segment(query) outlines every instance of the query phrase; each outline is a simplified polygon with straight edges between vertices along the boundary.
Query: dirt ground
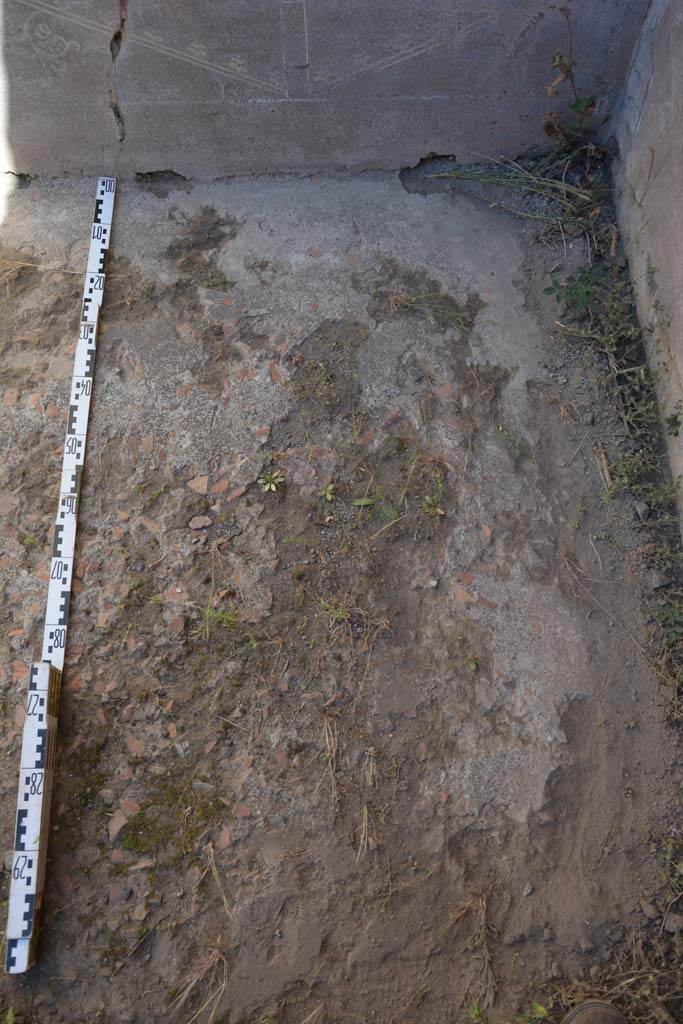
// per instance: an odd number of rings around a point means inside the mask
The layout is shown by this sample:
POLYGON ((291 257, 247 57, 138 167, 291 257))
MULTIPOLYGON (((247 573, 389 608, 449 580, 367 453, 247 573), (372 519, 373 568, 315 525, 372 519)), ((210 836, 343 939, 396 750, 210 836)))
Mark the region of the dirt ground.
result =
MULTIPOLYGON (((556 302, 542 291, 559 254, 532 243, 517 219, 461 195, 408 193, 396 175, 256 180, 193 187, 171 176, 120 185, 99 344, 61 715, 61 741, 40 962, 28 977, 0 981, 0 1006, 22 1022, 222 1021, 231 1024, 466 1022, 474 1004, 495 1024, 514 1020, 548 981, 582 977, 610 962, 633 931, 661 921, 663 886, 659 847, 675 826, 676 752, 660 683, 640 652, 648 598, 661 585, 640 557, 649 537, 632 499, 606 497, 600 462, 625 444, 593 356, 553 336, 556 302)), ((2 584, 4 597, 0 825, 10 848, 27 666, 39 652, 51 533, 91 206, 92 182, 35 180, 14 194, 2 233, 2 584)))

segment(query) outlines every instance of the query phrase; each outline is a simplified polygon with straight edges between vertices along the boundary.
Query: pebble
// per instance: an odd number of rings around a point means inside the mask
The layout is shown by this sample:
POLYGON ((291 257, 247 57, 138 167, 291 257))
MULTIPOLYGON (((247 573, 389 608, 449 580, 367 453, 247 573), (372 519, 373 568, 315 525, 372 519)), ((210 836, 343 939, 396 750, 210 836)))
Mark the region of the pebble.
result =
POLYGON ((188 482, 188 487, 197 493, 203 495, 207 494, 208 488, 208 475, 201 475, 203 476, 198 476, 188 482))
POLYGON ((199 530, 211 526, 212 522, 211 518, 205 515, 197 515, 192 518, 189 523, 189 528, 193 530, 199 530))
POLYGON ((145 902, 140 902, 130 913, 130 917, 137 922, 142 922, 147 915, 147 908, 145 902))
POLYGON ((145 870, 154 867, 155 863, 154 858, 148 857, 149 858, 144 858, 130 865, 128 870, 131 872, 136 871, 145 870))
POLYGON ((116 1020, 117 1024, 136 1024, 139 1018, 134 1010, 118 1005, 116 1008, 116 1020))
POLYGON ((640 900, 640 907, 642 911, 648 919, 653 920, 659 918, 660 914, 656 907, 651 903, 645 900, 640 900))
POLYGON ((232 840, 230 830, 224 825, 220 830, 216 841, 217 849, 223 850, 230 846, 232 840))
POLYGON ((130 735, 124 740, 129 751, 133 756, 140 757, 144 754, 144 744, 136 737, 130 735))
POLYGON ((108 825, 108 829, 110 841, 114 841, 123 828, 127 823, 127 816, 120 810, 114 813, 110 819, 108 825))
POLYGON ((668 933, 673 934, 683 931, 683 914, 669 912, 666 916, 664 923, 664 928, 668 933))
POLYGON ((650 506, 645 502, 640 500, 635 502, 634 506, 636 513, 638 517, 641 521, 645 521, 649 518, 650 512, 650 506))
POLYGON ((197 791, 202 792, 213 792, 217 789, 215 785, 201 780, 194 780, 192 783, 192 788, 197 791))
POLYGON ((669 586, 671 581, 667 575, 662 572, 653 569, 646 577, 646 583, 651 589, 656 590, 669 586))

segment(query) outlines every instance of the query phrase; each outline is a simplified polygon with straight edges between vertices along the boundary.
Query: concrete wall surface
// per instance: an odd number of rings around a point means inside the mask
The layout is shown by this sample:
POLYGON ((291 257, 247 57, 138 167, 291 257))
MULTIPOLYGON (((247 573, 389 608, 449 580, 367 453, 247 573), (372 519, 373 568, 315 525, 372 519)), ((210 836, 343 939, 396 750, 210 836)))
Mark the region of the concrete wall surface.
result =
MULTIPOLYGON (((59 0, 0 0, 4 25, 4 69, 10 170, 32 173, 133 173, 167 169, 199 178, 283 171, 390 169, 414 164, 431 151, 471 162, 478 154, 511 156, 543 142, 542 115, 551 106, 561 112, 562 103, 547 97, 553 51, 568 52, 566 21, 554 0, 201 0, 59 0)), ((597 94, 603 114, 611 106, 649 4, 647 0, 572 0, 573 49, 581 92, 597 94)))
MULTIPOLYGON (((621 101, 615 112, 614 129, 619 151, 615 168, 617 207, 642 323, 649 329, 650 358, 657 374, 661 410, 664 417, 674 414, 679 401, 683 402, 683 136, 681 125, 683 106, 683 8, 679 0, 654 0, 636 48, 621 101)), ((668 436, 673 475, 683 474, 683 429, 680 436, 668 436)))

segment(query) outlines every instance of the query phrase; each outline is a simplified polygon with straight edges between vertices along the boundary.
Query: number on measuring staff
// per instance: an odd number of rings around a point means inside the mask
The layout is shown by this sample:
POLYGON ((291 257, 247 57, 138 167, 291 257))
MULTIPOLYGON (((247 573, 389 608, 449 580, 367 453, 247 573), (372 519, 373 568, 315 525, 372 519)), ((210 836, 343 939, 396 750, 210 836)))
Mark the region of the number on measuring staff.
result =
POLYGON ((45 699, 38 693, 30 693, 27 708, 27 717, 37 717, 40 713, 41 701, 45 699))

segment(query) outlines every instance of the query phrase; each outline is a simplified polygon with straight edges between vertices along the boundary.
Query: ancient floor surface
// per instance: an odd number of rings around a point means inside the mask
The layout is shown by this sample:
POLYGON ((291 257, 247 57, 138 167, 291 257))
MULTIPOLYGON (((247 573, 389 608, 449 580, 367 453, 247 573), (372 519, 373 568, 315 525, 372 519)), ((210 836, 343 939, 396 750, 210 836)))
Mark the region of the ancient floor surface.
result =
MULTIPOLYGON (((627 502, 607 503, 595 451, 621 442, 591 359, 553 339, 554 300, 542 294, 548 254, 533 249, 515 219, 462 196, 408 194, 394 174, 353 178, 246 180, 195 188, 174 179, 120 184, 100 338, 61 720, 62 738, 40 965, 29 978, 0 981, 0 1004, 41 1022, 189 1021, 204 1002, 224 1022, 459 1022, 478 1001, 493 1022, 513 1019, 540 979, 569 977, 609 960, 659 885, 653 845, 671 817, 673 747, 657 682, 631 640, 642 635, 637 517, 627 502)), ((0 812, 4 849, 10 849, 26 669, 38 647, 94 182, 37 180, 13 194, 3 228, 1 469, 2 689, 6 726, 1 741, 0 812)))

